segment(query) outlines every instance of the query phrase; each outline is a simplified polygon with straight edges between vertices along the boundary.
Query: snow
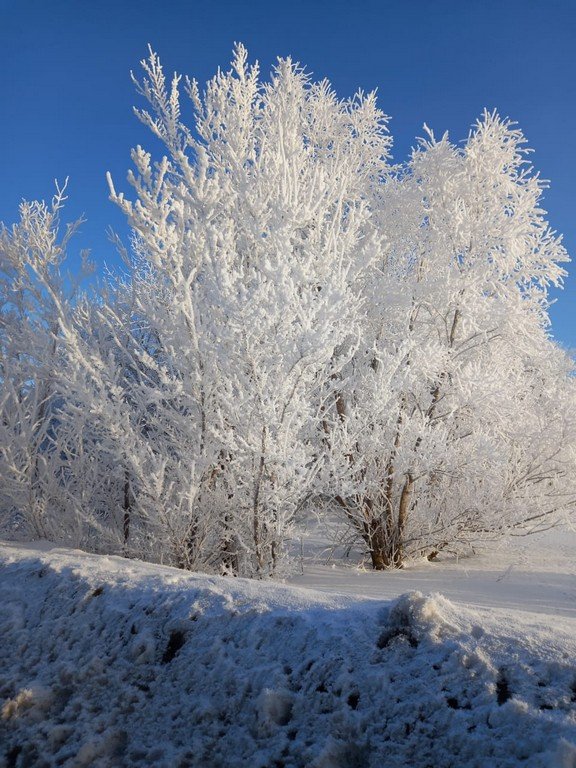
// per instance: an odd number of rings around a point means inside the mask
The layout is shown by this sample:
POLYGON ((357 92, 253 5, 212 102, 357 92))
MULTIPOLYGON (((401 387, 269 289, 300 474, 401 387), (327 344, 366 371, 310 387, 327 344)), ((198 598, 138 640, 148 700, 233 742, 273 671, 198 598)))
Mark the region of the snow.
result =
POLYGON ((374 571, 356 567, 356 560, 349 569, 324 564, 328 559, 332 564, 333 558, 317 553, 322 543, 322 530, 315 532, 315 543, 307 548, 311 562, 306 564, 306 574, 293 579, 293 583, 332 593, 358 593, 380 599, 391 599, 409 590, 419 590, 425 592, 440 592, 451 600, 475 608, 511 610, 520 610, 534 614, 571 617, 576 620, 576 532, 566 528, 553 530, 544 535, 516 537, 486 544, 486 549, 472 558, 447 558, 430 563, 413 564, 406 569, 387 572, 384 577, 374 571))
POLYGON ((202 768, 348 768, 412 766, 436 768, 501 768, 521 765, 550 768, 576 768, 576 534, 566 530, 543 537, 518 539, 494 552, 466 560, 416 564, 399 573, 374 573, 340 565, 304 564, 304 573, 284 584, 190 574, 167 567, 36 544, 0 543, 0 767, 34 766, 198 766, 202 768))

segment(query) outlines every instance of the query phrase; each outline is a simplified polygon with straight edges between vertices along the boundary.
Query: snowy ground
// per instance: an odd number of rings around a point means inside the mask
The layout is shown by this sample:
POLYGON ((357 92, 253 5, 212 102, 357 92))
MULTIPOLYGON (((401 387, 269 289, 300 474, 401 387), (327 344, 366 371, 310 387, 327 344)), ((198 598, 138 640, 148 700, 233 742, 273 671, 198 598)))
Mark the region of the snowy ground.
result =
POLYGON ((400 573, 378 574, 316 563, 284 585, 190 575, 169 568, 38 545, 0 544, 0 766, 138 766, 220 768, 502 768, 509 766, 576 768, 576 533, 567 531, 536 539, 520 539, 490 555, 464 561, 416 565, 400 573))

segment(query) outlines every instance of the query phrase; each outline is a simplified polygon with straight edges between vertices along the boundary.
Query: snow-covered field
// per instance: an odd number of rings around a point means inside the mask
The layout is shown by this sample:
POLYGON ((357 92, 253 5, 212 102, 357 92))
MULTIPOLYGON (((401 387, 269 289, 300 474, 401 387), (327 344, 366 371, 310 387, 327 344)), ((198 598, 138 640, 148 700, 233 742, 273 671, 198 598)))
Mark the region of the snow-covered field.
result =
POLYGON ((576 533, 565 530, 537 538, 515 539, 511 545, 467 561, 417 564, 399 573, 371 573, 348 567, 305 563, 304 572, 285 585, 192 575, 169 568, 41 545, 0 545, 0 765, 6 768, 30 766, 120 766, 301 768, 496 768, 519 765, 564 768, 576 767, 576 533))

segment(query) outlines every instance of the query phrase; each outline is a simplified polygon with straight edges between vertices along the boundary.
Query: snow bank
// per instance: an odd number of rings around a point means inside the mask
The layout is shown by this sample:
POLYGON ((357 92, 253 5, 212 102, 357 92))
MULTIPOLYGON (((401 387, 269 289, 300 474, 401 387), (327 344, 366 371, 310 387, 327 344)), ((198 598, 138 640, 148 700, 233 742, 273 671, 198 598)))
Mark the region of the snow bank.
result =
POLYGON ((576 767, 576 639, 564 632, 512 621, 507 624, 454 605, 440 595, 407 594, 390 603, 321 594, 295 587, 191 575, 167 568, 61 550, 42 552, 0 546, 0 765, 10 768, 29 766, 135 766, 223 768, 369 768, 373 767, 500 768, 519 765, 564 768, 576 767))

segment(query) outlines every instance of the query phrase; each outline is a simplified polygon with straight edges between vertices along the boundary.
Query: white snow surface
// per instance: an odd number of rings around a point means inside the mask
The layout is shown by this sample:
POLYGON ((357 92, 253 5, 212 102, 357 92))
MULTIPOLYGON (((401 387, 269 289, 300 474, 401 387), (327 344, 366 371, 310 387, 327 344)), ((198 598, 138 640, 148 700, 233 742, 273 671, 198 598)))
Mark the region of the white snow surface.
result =
POLYGON ((0 767, 35 766, 129 766, 246 768, 502 768, 509 766, 576 768, 576 534, 565 530, 546 537, 516 540, 509 547, 467 561, 417 564, 399 573, 369 573, 350 567, 305 564, 304 573, 283 584, 189 574, 171 568, 40 545, 0 544, 0 767))

